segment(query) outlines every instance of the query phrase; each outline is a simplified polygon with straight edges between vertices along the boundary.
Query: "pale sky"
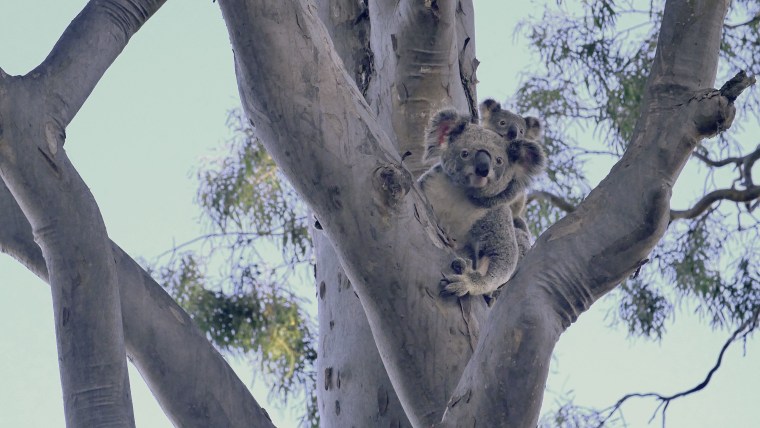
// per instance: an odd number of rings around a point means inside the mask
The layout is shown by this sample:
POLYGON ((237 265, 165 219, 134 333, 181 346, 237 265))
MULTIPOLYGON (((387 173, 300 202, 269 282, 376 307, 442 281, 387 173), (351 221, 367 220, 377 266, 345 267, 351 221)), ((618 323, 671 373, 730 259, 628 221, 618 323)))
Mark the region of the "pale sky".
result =
MULTIPOLYGON (((213 157, 231 135, 225 125, 227 111, 239 105, 230 46, 217 4, 207 1, 170 1, 137 34, 105 76, 67 130, 66 151, 97 199, 111 238, 134 257, 150 258, 201 233, 199 210, 193 203, 197 182, 193 173, 202 158, 213 157)), ((623 328, 609 329, 605 315, 610 302, 600 302, 565 333, 557 347, 543 407, 553 406, 559 394, 571 394, 578 405, 606 407, 628 392, 676 392, 698 384, 713 364, 728 331, 712 332, 690 315, 688 306, 678 311, 678 320, 661 343, 627 339, 623 328)), ((9 256, 0 255, 0 323, 6 326, 0 342, 0 427, 50 428, 64 425, 49 288, 9 256)), ((760 349, 757 340, 733 346, 711 384, 699 394, 673 402, 668 411, 668 427, 752 427, 758 424, 754 409, 760 401, 760 349)), ((52 0, 6 1, 0 2, 0 66, 9 74, 24 74, 43 60, 64 29, 86 2, 52 0)), ((534 60, 512 36, 515 21, 527 15, 529 2, 506 6, 504 2, 476 0, 479 95, 504 100, 516 90, 520 71, 534 60)), ((137 427, 159 428, 171 427, 138 375, 131 377, 137 427)), ((651 400, 634 400, 623 409, 630 427, 645 427, 655 405, 651 400)), ((268 404, 266 387, 257 387, 253 393, 281 428, 294 426, 294 415, 268 404)), ((235 365, 243 381, 250 385, 255 366, 235 365)), ((688 183, 703 183, 682 178, 678 188, 688 192, 688 183)), ((592 175, 599 180, 608 166, 601 166, 592 175)), ((760 130, 749 128, 744 134, 760 135, 760 130)), ((695 168, 687 168, 686 174, 694 174, 695 168)), ((650 426, 660 426, 658 417, 650 426)))

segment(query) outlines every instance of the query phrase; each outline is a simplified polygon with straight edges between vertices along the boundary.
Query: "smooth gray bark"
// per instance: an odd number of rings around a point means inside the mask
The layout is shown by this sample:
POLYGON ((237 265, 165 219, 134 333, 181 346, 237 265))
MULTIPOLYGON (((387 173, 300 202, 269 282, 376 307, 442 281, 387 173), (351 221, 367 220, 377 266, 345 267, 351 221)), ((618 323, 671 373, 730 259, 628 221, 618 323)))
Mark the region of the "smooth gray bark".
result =
MULTIPOLYGON (((265 2, 219 1, 235 52, 238 81, 244 108, 271 155, 310 205, 336 249, 339 258, 364 307, 377 345, 392 382, 412 423, 416 425, 428 425, 440 419, 446 401, 476 342, 478 322, 486 308, 482 299, 440 299, 438 285, 442 267, 450 263, 452 255, 435 247, 436 231, 427 218, 424 204, 415 190, 406 196, 412 185, 412 177, 399 166, 400 159, 385 131, 379 126, 371 109, 337 57, 330 39, 313 6, 302 2, 265 2)), ((454 23, 455 8, 438 1, 435 7, 452 12, 445 22, 454 23)), ((399 12, 419 10, 402 1, 399 12)))
MULTIPOLYGON (((437 282, 454 256, 443 247, 413 180, 425 168, 418 162, 423 127, 430 113, 447 105, 474 112, 474 49, 471 1, 377 1, 368 6, 372 60, 368 62, 366 37, 350 41, 357 29, 331 24, 332 38, 318 17, 317 6, 298 0, 219 0, 235 52, 238 81, 244 108, 270 153, 314 211, 325 231, 315 239, 325 271, 318 274, 324 348, 339 348, 337 334, 358 334, 363 360, 350 362, 351 352, 325 354, 320 376, 322 413, 334 412, 334 424, 402 422, 391 393, 383 394, 386 382, 376 371, 380 367, 370 345, 373 341, 406 415, 413 425, 535 427, 553 345, 577 316, 639 266, 667 228, 671 187, 697 142, 731 126, 734 99, 712 90, 726 0, 668 1, 654 65, 630 149, 605 179, 578 208, 538 238, 488 315, 482 298, 441 298, 437 282), (360 300, 373 337, 370 341, 365 327, 342 324, 361 317, 360 300), (375 392, 376 406, 340 391, 375 392), (401 166, 401 154, 413 152, 401 166)), ((127 350, 166 410, 178 426, 272 426, 267 417, 183 312, 130 258, 108 240, 95 203, 68 160, 62 147, 65 127, 129 38, 162 1, 92 1, 67 31, 46 61, 26 77, 12 77, 0 72, 0 173, 23 210, 0 187, 0 246, 52 283, 57 324, 74 322, 64 308, 74 304, 86 328, 98 327, 90 337, 72 336, 70 344, 102 345, 116 363, 102 378, 115 389, 113 411, 69 410, 73 426, 104 423, 130 424, 118 301, 120 297, 127 350), (97 293, 110 304, 99 312, 88 299, 97 293), (32 243, 32 229, 41 249, 32 243)), ((339 16, 348 9, 331 9, 323 1, 321 15, 339 16)))
MULTIPOLYGON (((409 151, 413 154, 405 159, 405 166, 415 162, 417 175, 425 169, 419 162, 420 149, 419 138, 430 111, 446 97, 450 87, 460 101, 467 99, 473 111, 475 107, 475 74, 474 44, 471 39, 474 29, 474 14, 470 3, 460 4, 455 13, 457 31, 441 26, 422 4, 406 3, 399 9, 381 3, 350 0, 317 1, 318 12, 345 67, 372 110, 384 116, 378 120, 390 131, 398 153, 409 151), (392 116, 412 115, 419 118, 415 123, 401 120, 392 120, 392 116), (404 88, 404 99, 390 95, 396 88, 404 88), (417 31, 421 22, 425 24, 423 32, 417 31), (382 54, 396 50, 397 54, 382 54), (394 129, 393 122, 402 125, 394 129)), ((406 419, 380 359, 360 302, 346 294, 327 293, 319 302, 320 320, 320 341, 318 369, 320 387, 327 373, 354 372, 353 382, 341 381, 341 388, 320 389, 320 422, 325 426, 338 426, 352 420, 381 425, 391 422, 395 426, 406 419), (336 411, 335 402, 342 403, 340 414, 336 411), (351 350, 349 359, 343 355, 346 349, 351 350), (371 384, 372 393, 366 393, 371 384)), ((318 287, 325 283, 328 291, 334 283, 348 281, 330 245, 321 235, 316 236, 318 287)))
MULTIPOLYGON (((472 109, 461 78, 451 87, 452 75, 443 64, 462 64, 456 54, 455 14, 460 2, 377 2, 370 6, 370 23, 384 23, 389 33, 370 33, 376 68, 367 92, 359 90, 342 67, 329 36, 308 2, 220 1, 236 55, 237 76, 244 107, 270 153, 315 212, 330 239, 366 313, 382 359, 409 419, 416 426, 428 426, 441 420, 440 400, 451 393, 452 380, 459 377, 462 361, 470 361, 449 403, 443 424, 450 426, 536 426, 550 355, 559 335, 588 307, 641 265, 668 225, 671 186, 698 140, 730 125, 734 107, 722 96, 689 99, 696 94, 706 94, 714 79, 720 33, 727 2, 669 2, 647 99, 633 144, 619 164, 577 210, 542 235, 494 306, 474 358, 470 359, 471 341, 477 338, 483 302, 468 298, 456 301, 438 296, 437 282, 451 258, 438 244, 419 197, 397 155, 418 146, 427 114, 447 104, 472 109), (373 104, 373 97, 393 100, 373 104)), ((411 158, 404 161, 414 175, 423 168, 411 158)))
POLYGON ((561 333, 598 299, 639 268, 664 233, 670 220, 670 199, 672 187, 681 170, 699 141, 729 127, 733 118, 734 108, 727 98, 710 89, 714 83, 723 21, 729 2, 708 0, 688 2, 672 0, 667 2, 654 63, 647 86, 639 120, 628 150, 607 176, 577 208, 542 234, 498 299, 486 324, 479 344, 462 377, 441 425, 455 427, 479 425, 529 427, 537 423, 552 350, 561 333))
MULTIPOLYGON (((376 346, 365 314, 357 295, 353 291, 328 238, 321 232, 314 229, 311 234, 314 244, 317 268, 316 273, 319 331, 318 359, 316 363, 320 425, 329 427, 353 424, 357 426, 386 426, 401 427, 410 425, 384 367, 376 346)), ((368 92, 377 85, 377 73, 369 36, 381 30, 377 26, 373 29, 368 4, 362 1, 350 0, 325 0, 317 3, 318 12, 330 35, 346 69, 370 105, 381 105, 387 102, 387 98, 368 98, 368 92)))
POLYGON ((70 162, 63 148, 66 127, 105 71, 124 47, 129 39, 164 1, 91 1, 73 21, 43 63, 25 77, 0 76, 0 174, 32 226, 35 240, 42 250, 50 280, 66 423, 70 427, 108 426, 131 427, 134 423, 125 354, 120 301, 114 262, 103 221, 91 193, 70 162))
POLYGON ((320 334, 317 381, 320 425, 326 427, 356 426, 361 427, 399 427, 410 426, 409 422, 384 368, 364 312, 349 280, 340 267, 332 246, 324 234, 314 233, 313 239, 318 262, 317 275, 317 292, 320 334))
MULTIPOLYGON (((115 262, 120 292, 125 342, 127 354, 144 379, 170 420, 178 427, 201 428, 216 426, 234 427, 273 426, 266 413, 253 398, 248 389, 184 311, 138 264, 115 244, 111 243, 115 262)), ((40 278, 48 282, 47 268, 41 251, 34 241, 31 227, 6 187, 0 182, 0 217, 3 225, 0 229, 0 250, 17 259, 40 278)))
POLYGON ((168 414, 179 427, 233 426, 246 427, 253 423, 271 427, 271 422, 241 382, 187 316, 139 266, 108 239, 96 202, 68 159, 63 147, 66 127, 104 73, 136 31, 165 1, 93 0, 73 21, 44 62, 26 76, 10 76, 0 71, 0 175, 7 186, 0 186, 0 249, 11 254, 51 284, 67 427, 134 426, 126 365, 125 338, 127 351, 168 414))

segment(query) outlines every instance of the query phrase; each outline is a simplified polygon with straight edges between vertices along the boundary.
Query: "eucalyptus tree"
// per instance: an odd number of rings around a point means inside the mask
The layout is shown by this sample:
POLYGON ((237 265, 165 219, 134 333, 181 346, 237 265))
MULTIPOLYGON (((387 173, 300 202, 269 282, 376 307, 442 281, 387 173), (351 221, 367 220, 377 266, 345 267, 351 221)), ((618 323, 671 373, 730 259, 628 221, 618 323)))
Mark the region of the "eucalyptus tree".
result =
MULTIPOLYGON (((716 91, 715 81, 728 1, 666 2, 654 50, 640 97, 635 125, 625 137, 624 152, 607 177, 567 214, 543 232, 490 309, 481 298, 440 296, 439 279, 452 258, 413 182, 422 171, 420 139, 430 113, 449 105, 476 117, 474 11, 469 1, 383 2, 324 2, 219 0, 235 54, 235 67, 245 116, 272 157, 320 224, 312 230, 320 315, 317 373, 320 421, 325 425, 502 426, 536 426, 552 351, 561 333, 598 299, 641 270, 673 219, 694 217, 719 200, 752 202, 759 194, 750 177, 739 190, 710 195, 689 214, 670 210, 672 188, 684 165, 703 139, 727 130, 734 120, 736 97, 755 80, 740 73, 716 91)), ((64 152, 65 129, 101 77, 139 27, 162 5, 163 1, 91 1, 72 23, 43 63, 26 76, 9 76, 0 70, 0 173, 2 177, 0 246, 52 285, 68 426, 134 426, 125 373, 125 349, 172 420, 180 427, 272 425, 263 411, 186 314, 129 256, 108 240, 96 203, 64 152)), ((740 160, 749 176, 757 155, 740 160)), ((756 310, 744 318, 757 320, 756 310)))

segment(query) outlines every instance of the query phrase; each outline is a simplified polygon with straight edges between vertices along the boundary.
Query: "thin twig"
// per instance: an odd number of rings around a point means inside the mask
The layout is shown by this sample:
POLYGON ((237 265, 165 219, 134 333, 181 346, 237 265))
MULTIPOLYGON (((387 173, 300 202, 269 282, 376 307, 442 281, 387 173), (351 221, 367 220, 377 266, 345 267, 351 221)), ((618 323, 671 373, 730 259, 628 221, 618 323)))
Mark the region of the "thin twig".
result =
POLYGON ((738 327, 724 344, 720 351, 716 362, 707 374, 704 380, 695 386, 687 390, 671 395, 667 396, 657 393, 633 393, 625 395, 612 406, 604 411, 609 411, 608 415, 597 425, 597 428, 602 427, 615 413, 619 412, 622 405, 628 400, 632 398, 645 398, 652 397, 660 401, 653 413, 651 420, 660 412, 662 416, 662 426, 665 427, 665 415, 668 407, 673 400, 695 393, 705 388, 709 383, 714 375, 721 366, 725 354, 730 345, 739 338, 744 338, 753 331, 757 326, 760 315, 760 311, 756 311, 753 315, 738 327))
POLYGON ((670 215, 670 221, 681 219, 691 219, 695 218, 707 210, 714 202, 722 200, 727 200, 735 202, 750 202, 760 197, 760 186, 755 186, 744 190, 732 189, 721 189, 710 192, 697 202, 692 208, 684 210, 671 210, 670 215))
POLYGON ((558 208, 568 213, 573 212, 576 208, 575 206, 561 197, 552 193, 545 191, 533 191, 528 194, 527 198, 528 202, 535 200, 542 200, 547 201, 558 208))

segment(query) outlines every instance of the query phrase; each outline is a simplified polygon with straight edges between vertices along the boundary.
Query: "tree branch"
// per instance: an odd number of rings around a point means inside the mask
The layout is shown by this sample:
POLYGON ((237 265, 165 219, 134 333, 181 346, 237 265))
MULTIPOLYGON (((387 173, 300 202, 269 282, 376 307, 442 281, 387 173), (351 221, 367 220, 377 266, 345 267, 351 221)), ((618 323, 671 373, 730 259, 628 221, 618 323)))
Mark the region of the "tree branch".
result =
POLYGON ((493 306, 476 348, 447 407, 441 426, 536 426, 552 350, 561 333, 598 299, 636 270, 668 228, 672 186, 699 140, 729 127, 734 114, 733 102, 710 88, 714 83, 723 22, 729 1, 689 2, 667 0, 654 61, 632 140, 624 155, 605 178, 576 209, 548 229, 525 256, 493 306))
MULTIPOLYGON (((693 156, 697 158, 707 165, 713 167, 720 167, 725 166, 731 164, 741 165, 745 157, 730 157, 716 161, 712 160, 706 155, 698 151, 694 151, 693 156)), ((760 147, 757 148, 760 150, 760 147)))
POLYGON ((731 102, 735 101, 742 92, 756 83, 756 78, 753 76, 748 76, 744 70, 739 72, 719 89, 720 94, 731 102))
POLYGON ((150 17, 164 4, 166 0, 91 0, 66 29, 46 59, 36 68, 25 77, 31 80, 42 89, 42 94, 46 99, 45 108, 57 121, 57 125, 61 130, 66 128, 105 72, 122 51, 129 40, 150 17))
POLYGON ((0 175, 32 226, 35 240, 42 251, 51 285, 65 417, 68 426, 100 426, 131 427, 135 425, 128 379, 120 299, 114 259, 101 215, 92 195, 64 152, 65 129, 105 71, 125 46, 130 37, 164 1, 133 0, 92 0, 69 26, 47 59, 27 76, 9 78, 5 75, 0 84, 0 130, 0 175))
POLYGON ((760 20, 760 14, 756 15, 750 19, 744 22, 735 24, 727 24, 724 26, 728 29, 735 29, 744 26, 750 25, 756 23, 760 20))
MULTIPOLYGON (((116 266, 120 291, 126 350, 129 357, 174 425, 187 428, 273 426, 266 413, 251 396, 250 392, 184 311, 138 264, 115 244, 111 243, 116 266)), ((11 255, 44 281, 48 281, 47 269, 41 251, 34 241, 31 227, 5 185, 0 181, 0 251, 11 255)))
POLYGON ((446 0, 432 1, 420 1, 412 0, 390 1, 385 0, 370 8, 370 18, 373 23, 372 39, 375 51, 383 54, 375 56, 376 68, 383 70, 382 75, 375 81, 377 85, 370 93, 371 104, 376 108, 379 121, 388 132, 399 153, 412 152, 404 163, 415 179, 430 167, 421 162, 422 148, 421 139, 431 113, 445 107, 457 106, 464 108, 469 105, 468 97, 475 97, 473 79, 468 85, 470 92, 466 93, 461 80, 474 78, 474 25, 471 1, 446 0), (460 75, 460 49, 463 54, 461 67, 467 71, 465 76, 460 75), (382 99, 374 102, 373 94, 382 99))
POLYGON ((546 201, 550 203, 556 207, 568 213, 575 211, 576 207, 568 201, 561 197, 557 195, 547 191, 532 191, 528 193, 527 200, 528 203, 535 200, 541 200, 546 201))
POLYGON ((746 190, 730 189, 723 189, 712 191, 699 200, 692 208, 685 210, 671 210, 670 217, 671 221, 681 219, 693 219, 705 212, 714 202, 722 200, 727 200, 735 202, 748 202, 756 199, 760 197, 760 186, 755 186, 746 190))
POLYGON ((666 412, 671 402, 679 398, 687 396, 702 390, 707 387, 713 376, 721 366, 725 354, 731 344, 736 341, 739 336, 743 338, 755 330, 758 324, 758 320, 760 312, 756 312, 737 328, 724 344, 720 351, 716 362, 708 372, 704 380, 690 389, 666 396, 659 393, 633 393, 627 394, 620 399, 612 406, 603 412, 609 412, 596 427, 602 427, 616 413, 617 413, 625 402, 632 398, 642 398, 651 397, 656 399, 660 402, 652 415, 652 419, 655 417, 658 411, 662 411, 662 426, 665 427, 665 422, 666 412))
MULTIPOLYGON (((357 426, 392 426, 400 428, 411 426, 386 372, 374 341, 366 315, 356 294, 344 289, 350 286, 332 245, 324 234, 313 229, 311 234, 317 268, 315 274, 319 289, 318 309, 319 319, 319 331, 328 333, 319 335, 319 358, 317 362, 317 383, 326 387, 318 394, 320 423, 324 426, 340 426, 348 421, 357 426), (350 356, 344 351, 351 348, 350 356), (382 410, 378 412, 378 399, 382 410)), ((387 121, 386 129, 392 129, 388 98, 381 89, 388 82, 388 75, 396 74, 389 68, 396 58, 376 57, 371 44, 391 43, 391 31, 398 23, 386 19, 388 9, 368 5, 367 1, 345 0, 322 0, 317 2, 319 14, 330 35, 336 50, 370 107, 387 121), (375 61, 380 61, 384 67, 382 73, 378 72, 375 61)))

